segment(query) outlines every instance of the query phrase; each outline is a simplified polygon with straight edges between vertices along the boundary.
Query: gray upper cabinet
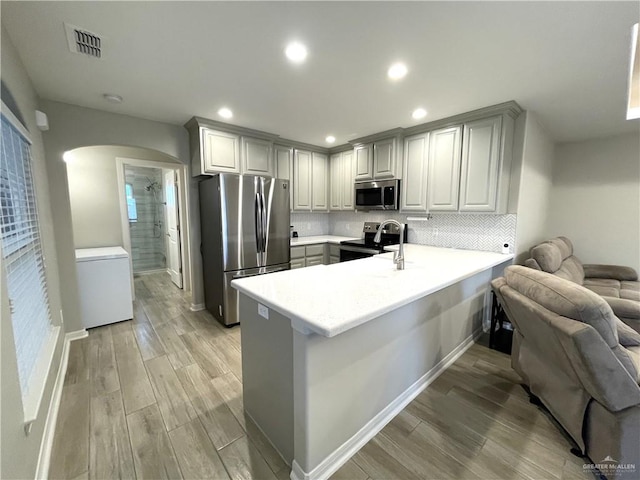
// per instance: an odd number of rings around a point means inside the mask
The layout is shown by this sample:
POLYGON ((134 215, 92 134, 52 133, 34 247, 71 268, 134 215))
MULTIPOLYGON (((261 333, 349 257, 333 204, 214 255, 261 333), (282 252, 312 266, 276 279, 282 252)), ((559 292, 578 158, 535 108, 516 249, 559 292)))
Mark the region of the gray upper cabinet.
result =
POLYGON ((342 183, 342 210, 354 210, 354 152, 351 150, 349 151, 342 152, 342 175, 341 179, 342 183))
POLYGON ((498 210, 498 196, 499 178, 501 174, 501 148, 502 115, 465 123, 463 135, 460 189, 460 201, 459 210, 467 212, 493 212, 498 210))
POLYGON ((427 184, 427 211, 457 211, 459 195, 461 150, 462 125, 431 131, 430 138, 427 184))
POLYGON ((373 163, 372 144, 366 144, 364 145, 357 145, 354 149, 355 175, 355 181, 364 181, 373 179, 373 163))
POLYGON ((353 150, 349 150, 331 155, 330 160, 330 210, 353 210, 354 206, 354 171, 353 161, 354 155, 353 150))
POLYGON ((411 212, 427 212, 427 183, 429 148, 429 138, 430 134, 427 132, 404 138, 403 178, 401 188, 401 210, 411 212))
POLYGON ((328 159, 326 154, 316 152, 312 152, 312 210, 329 210, 329 176, 328 159))
POLYGON ((396 155, 397 149, 396 142, 396 138, 392 138, 380 141, 376 141, 373 145, 374 160, 373 163, 373 179, 390 179, 396 177, 396 155))
POLYGON ((273 149, 276 171, 276 177, 282 179, 289 180, 290 200, 290 205, 292 209, 294 205, 293 200, 293 148, 275 144, 273 149))
POLYGON ((396 160, 399 155, 399 150, 398 146, 400 137, 396 136, 394 137, 376 141, 372 143, 360 144, 355 146, 354 151, 355 173, 355 181, 361 181, 397 178, 397 162, 396 160))
POLYGON ((201 170, 205 173, 241 173, 240 152, 240 137, 236 134, 212 130, 207 128, 200 128, 200 133, 202 156, 201 170))
POLYGON ((241 142, 242 173, 253 175, 261 175, 273 177, 275 173, 275 163, 272 159, 272 148, 273 144, 271 141, 243 136, 241 142))
POLYGON ((218 173, 229 173, 274 176, 276 168, 273 153, 273 143, 277 136, 268 133, 193 116, 185 125, 189 133, 191 156, 192 176, 211 175, 218 173))
POLYGON ((342 183, 343 172, 342 153, 338 153, 330 156, 330 210, 342 210, 342 196, 343 192, 342 188, 343 182, 342 183))
POLYGON ((292 209, 298 211, 311 211, 312 207, 312 152, 296 149, 294 153, 293 172, 293 203, 292 209))

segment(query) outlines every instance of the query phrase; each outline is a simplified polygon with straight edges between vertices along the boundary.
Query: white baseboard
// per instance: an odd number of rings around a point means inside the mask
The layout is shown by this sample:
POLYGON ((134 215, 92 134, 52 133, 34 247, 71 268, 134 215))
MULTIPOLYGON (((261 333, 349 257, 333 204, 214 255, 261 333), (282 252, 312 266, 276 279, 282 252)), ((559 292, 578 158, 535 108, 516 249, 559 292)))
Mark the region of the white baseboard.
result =
POLYGON ((481 327, 459 345, 379 413, 354 435, 330 454, 316 467, 310 472, 305 472, 294 459, 292 463, 291 480, 323 480, 328 478, 350 459, 353 455, 378 433, 417 396, 463 354, 475 341, 482 333, 481 327))
POLYGON ((71 341, 87 337, 88 333, 86 329, 65 333, 64 341, 60 364, 53 389, 46 420, 40 450, 35 478, 38 480, 48 478, 51 457, 51 453, 56 427, 58 414, 68 363, 69 349, 71 341))
POLYGON ((205 310, 206 307, 204 303, 194 304, 192 303, 190 307, 190 310, 195 312, 205 310))

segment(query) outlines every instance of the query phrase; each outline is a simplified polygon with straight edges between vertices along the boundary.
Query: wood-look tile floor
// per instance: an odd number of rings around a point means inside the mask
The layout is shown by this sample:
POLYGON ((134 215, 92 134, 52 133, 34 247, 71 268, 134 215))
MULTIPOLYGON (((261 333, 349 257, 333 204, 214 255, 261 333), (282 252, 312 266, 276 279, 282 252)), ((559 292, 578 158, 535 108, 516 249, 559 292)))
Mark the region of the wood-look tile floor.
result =
MULTIPOLYGON (((51 458, 50 479, 230 479, 285 480, 290 470, 254 424, 243 414, 240 328, 224 329, 207 312, 191 312, 185 294, 174 286, 165 273, 135 277, 136 297, 133 320, 90 330, 88 338, 72 342, 51 458)), ((529 403, 507 356, 475 344, 331 478, 335 480, 487 479, 558 479, 591 478, 582 471, 582 461, 569 454, 569 444, 545 414, 529 403)))

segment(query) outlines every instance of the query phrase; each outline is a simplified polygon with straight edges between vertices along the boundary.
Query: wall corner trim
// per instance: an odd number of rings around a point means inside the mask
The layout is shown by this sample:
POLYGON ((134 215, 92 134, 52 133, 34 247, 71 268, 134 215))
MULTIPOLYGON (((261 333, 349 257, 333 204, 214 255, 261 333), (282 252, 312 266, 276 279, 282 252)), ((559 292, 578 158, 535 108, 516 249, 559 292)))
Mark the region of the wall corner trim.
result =
POLYGON ((292 463, 291 480, 326 480, 351 458, 361 448, 379 432, 416 397, 434 381, 451 365, 471 347, 482 333, 482 327, 475 331, 439 362, 372 419, 360 430, 330 454, 310 472, 305 472, 295 459, 292 463))
POLYGON ((57 419, 68 362, 70 342, 87 337, 88 333, 86 329, 70 332, 65 335, 59 370, 57 374, 47 414, 39 455, 35 478, 36 480, 48 478, 53 442, 55 434, 57 419))

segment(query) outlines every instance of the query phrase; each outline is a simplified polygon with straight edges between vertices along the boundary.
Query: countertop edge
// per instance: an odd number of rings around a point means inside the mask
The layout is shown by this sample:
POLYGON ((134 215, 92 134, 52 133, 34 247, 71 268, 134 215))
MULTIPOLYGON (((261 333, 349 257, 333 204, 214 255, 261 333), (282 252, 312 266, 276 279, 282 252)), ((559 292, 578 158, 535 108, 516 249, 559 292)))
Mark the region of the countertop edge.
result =
MULTIPOLYGON (((405 297, 384 307, 370 312, 360 317, 356 317, 352 320, 337 328, 331 329, 322 328, 312 320, 300 316, 274 303, 270 300, 247 289, 233 281, 231 285, 244 294, 283 315, 290 319, 294 328, 293 323, 295 321, 297 325, 305 327, 309 330, 323 336, 330 338, 340 334, 365 323, 373 319, 409 304, 419 299, 443 289, 456 283, 464 280, 484 271, 513 260, 515 256, 514 254, 509 254, 488 264, 470 271, 458 277, 453 278, 438 285, 416 294, 405 297)), ((300 327, 295 329, 300 331, 300 327)))

